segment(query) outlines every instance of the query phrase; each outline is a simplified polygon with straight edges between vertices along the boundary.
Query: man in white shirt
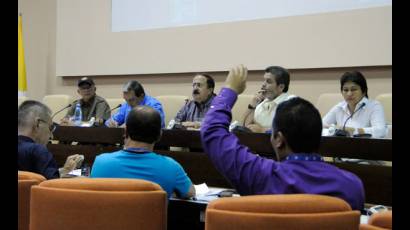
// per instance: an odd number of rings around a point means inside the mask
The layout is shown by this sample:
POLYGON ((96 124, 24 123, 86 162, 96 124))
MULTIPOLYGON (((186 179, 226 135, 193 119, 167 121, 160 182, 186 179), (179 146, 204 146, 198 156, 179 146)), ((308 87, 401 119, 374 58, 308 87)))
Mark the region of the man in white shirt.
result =
POLYGON ((255 132, 265 132, 271 129, 274 116, 278 104, 291 98, 296 96, 287 94, 290 80, 289 73, 285 68, 278 66, 270 66, 265 69, 264 80, 261 89, 254 97, 249 105, 247 110, 244 115, 244 125, 252 131, 255 132))
POLYGON ((358 134, 371 134, 372 137, 377 138, 382 138, 386 136, 388 131, 385 119, 383 106, 377 101, 368 99, 367 90, 367 85, 366 80, 360 72, 356 71, 347 72, 342 76, 340 81, 341 87, 341 92, 344 100, 333 107, 323 118, 323 126, 326 128, 333 126, 338 129, 346 130, 350 136, 358 134))

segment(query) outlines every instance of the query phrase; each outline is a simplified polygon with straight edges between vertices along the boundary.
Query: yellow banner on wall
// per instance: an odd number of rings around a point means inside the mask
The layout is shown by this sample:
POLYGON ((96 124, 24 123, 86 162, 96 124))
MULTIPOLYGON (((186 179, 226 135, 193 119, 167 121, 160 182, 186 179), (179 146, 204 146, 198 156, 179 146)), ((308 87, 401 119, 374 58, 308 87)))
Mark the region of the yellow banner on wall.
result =
POLYGON ((22 17, 20 14, 18 17, 18 96, 26 96, 27 87, 26 74, 26 70, 24 58, 23 38, 22 29, 22 17))

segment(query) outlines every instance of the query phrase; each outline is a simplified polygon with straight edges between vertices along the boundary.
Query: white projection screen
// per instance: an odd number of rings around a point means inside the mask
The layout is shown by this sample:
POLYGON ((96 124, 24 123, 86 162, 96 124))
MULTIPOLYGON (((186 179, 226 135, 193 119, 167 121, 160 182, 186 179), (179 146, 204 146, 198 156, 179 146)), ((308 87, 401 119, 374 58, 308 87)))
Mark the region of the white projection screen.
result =
POLYGON ((115 32, 164 28, 219 23, 270 18, 321 13, 391 5, 392 0, 137 0, 112 0, 112 31, 115 32))
POLYGON ((290 69, 346 67, 359 66, 383 66, 392 64, 392 11, 391 0, 234 0, 57 0, 56 76, 150 74, 158 74, 224 71, 237 64, 244 64, 251 70, 261 70, 270 65, 280 65, 290 69))

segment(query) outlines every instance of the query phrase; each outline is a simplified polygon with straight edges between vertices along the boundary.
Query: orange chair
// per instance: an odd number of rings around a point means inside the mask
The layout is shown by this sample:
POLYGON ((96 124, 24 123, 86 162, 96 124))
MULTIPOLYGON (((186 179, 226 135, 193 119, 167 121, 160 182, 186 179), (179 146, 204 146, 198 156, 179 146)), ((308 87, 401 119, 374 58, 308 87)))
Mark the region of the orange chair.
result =
POLYGON ((46 178, 39 174, 34 173, 25 171, 18 171, 18 230, 29 230, 30 204, 30 196, 31 186, 39 184, 41 182, 46 180, 46 178))
POLYGON ((392 211, 383 211, 385 212, 376 213, 370 216, 369 221, 368 219, 368 224, 361 224, 360 226, 360 230, 381 230, 392 229, 392 211))
POLYGON ((76 229, 99 230, 132 229, 166 229, 167 221, 166 215, 167 205, 167 196, 165 191, 157 184, 148 181, 135 179, 97 178, 72 178, 70 179, 56 179, 45 181, 36 186, 32 186, 31 201, 30 230, 69 230, 76 229))
POLYGON ((259 195, 218 199, 210 202, 206 210, 205 225, 205 230, 217 230, 230 229, 241 230, 256 229, 260 230, 269 229, 285 229, 289 230, 296 229, 332 229, 336 230, 341 229, 358 229, 360 222, 360 212, 351 210, 350 206, 344 201, 338 198, 321 195, 295 194, 289 195, 259 195))

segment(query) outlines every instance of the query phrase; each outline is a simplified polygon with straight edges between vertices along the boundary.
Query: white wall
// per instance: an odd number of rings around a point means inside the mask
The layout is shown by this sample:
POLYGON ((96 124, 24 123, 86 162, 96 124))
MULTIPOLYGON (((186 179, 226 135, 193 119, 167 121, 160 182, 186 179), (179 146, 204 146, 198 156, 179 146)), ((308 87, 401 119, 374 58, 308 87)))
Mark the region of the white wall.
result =
POLYGON ((18 0, 18 6, 19 13, 22 13, 23 37, 25 56, 27 83, 27 96, 30 98, 39 100, 45 95, 49 93, 49 88, 52 87, 53 83, 61 79, 55 77, 55 66, 56 60, 55 56, 56 48, 56 32, 55 28, 56 24, 56 0, 18 0))
MULTIPOLYGON (((101 37, 100 28, 84 26, 90 23, 76 24, 79 30, 73 30, 73 35, 68 36, 79 40, 72 44, 71 49, 77 50, 75 56, 67 46, 68 53, 73 57, 62 61, 56 54, 56 50, 66 38, 57 37, 57 4, 67 1, 45 0, 19 0, 19 10, 23 15, 23 29, 26 57, 28 89, 27 93, 30 98, 40 100, 46 94, 67 94, 77 98, 76 88, 76 81, 81 77, 58 77, 56 73, 57 62, 74 67, 81 64, 77 60, 101 59, 109 51, 115 48, 102 47, 99 52, 91 53, 80 43, 83 32, 89 30, 94 31, 96 40, 100 39, 106 41, 111 38, 101 37), (81 46, 85 50, 78 50, 81 46)), ((392 91, 392 65, 377 67, 377 62, 372 62, 372 66, 365 67, 327 68, 320 66, 318 68, 294 69, 288 66, 283 66, 291 69, 291 81, 290 92, 308 99, 314 102, 322 92, 339 92, 339 78, 343 72, 352 69, 357 69, 363 72, 368 81, 370 97, 374 97, 379 94, 392 91)), ((165 68, 181 59, 188 59, 183 63, 188 63, 192 59, 205 59, 204 66, 219 58, 221 54, 217 49, 208 52, 198 53, 190 57, 176 56, 164 67, 158 64, 157 59, 153 54, 151 66, 157 64, 158 72, 150 75, 134 73, 130 75, 117 76, 103 75, 94 77, 97 87, 97 93, 105 97, 121 97, 121 86, 127 81, 134 79, 140 81, 152 96, 170 94, 190 95, 192 77, 196 71, 184 73, 170 73, 159 74, 165 68)), ((82 64, 90 69, 78 71, 78 75, 86 75, 93 72, 102 72, 113 66, 122 70, 123 58, 116 56, 112 56, 109 62, 105 63, 100 61, 85 62, 82 64)), ((252 94, 260 87, 263 73, 259 70, 249 72, 249 79, 245 93, 252 94)), ((101 9, 89 12, 93 17, 93 23, 109 29, 110 18, 104 14, 98 13, 101 9)), ((83 0, 85 11, 90 10, 86 7, 92 3, 99 8, 108 8, 106 14, 109 15, 109 7, 106 6, 108 1, 83 0)), ((225 79, 227 67, 223 72, 211 72, 217 81, 215 89, 219 90, 225 79)), ((282 65, 272 58, 276 53, 261 52, 260 56, 271 55, 263 62, 267 63, 259 69, 271 65, 282 65)), ((265 34, 249 34, 248 42, 258 47, 255 43, 259 42, 265 34)), ((134 60, 139 53, 124 51, 120 54, 125 56, 129 55, 129 64, 134 62, 134 67, 140 67, 134 60)), ((377 48, 377 52, 385 52, 392 49, 390 40, 377 48)), ((217 38, 203 36, 196 39, 196 43, 203 44, 208 44, 208 40, 217 40, 217 38)), ((318 58, 323 51, 309 53, 309 57, 305 59, 306 63, 318 58)), ((81 15, 80 14, 65 15, 67 24, 71 21, 76 22, 81 15)), ((371 60, 381 58, 372 52, 363 52, 367 59, 371 60)), ((382 26, 377 33, 381 35, 386 34, 391 38, 391 27, 386 30, 382 26)), ((345 36, 359 37, 363 39, 367 36, 360 34, 356 35, 348 31, 345 36)), ((221 65, 231 66, 236 63, 230 60, 221 61, 221 65)), ((187 64, 187 68, 200 69, 207 71, 213 70, 192 66, 187 64)), ((285 47, 289 53, 295 52, 292 46, 285 47)), ((391 61, 391 56, 383 54, 382 58, 386 58, 391 61)), ((125 42, 125 34, 118 36, 125 42)), ((337 41, 326 41, 338 46, 337 41)), ((156 31, 157 34, 163 34, 168 31, 156 31)), ((124 71, 114 72, 117 75, 128 69, 124 67, 124 71)), ((178 48, 187 50, 186 45, 178 48)), ((357 53, 350 53, 353 59, 357 53)), ((380 10, 383 16, 386 10, 380 10)), ((370 44, 374 41, 362 41, 370 44)), ((248 65, 255 63, 249 61, 248 65)), ((366 28, 362 28, 364 34, 366 28)), ((241 55, 247 57, 247 53, 241 55)), ((92 47, 94 50, 99 47, 92 47)), ((134 44, 130 44, 131 49, 134 44)), ((134 37, 131 32, 130 36, 134 37)))

